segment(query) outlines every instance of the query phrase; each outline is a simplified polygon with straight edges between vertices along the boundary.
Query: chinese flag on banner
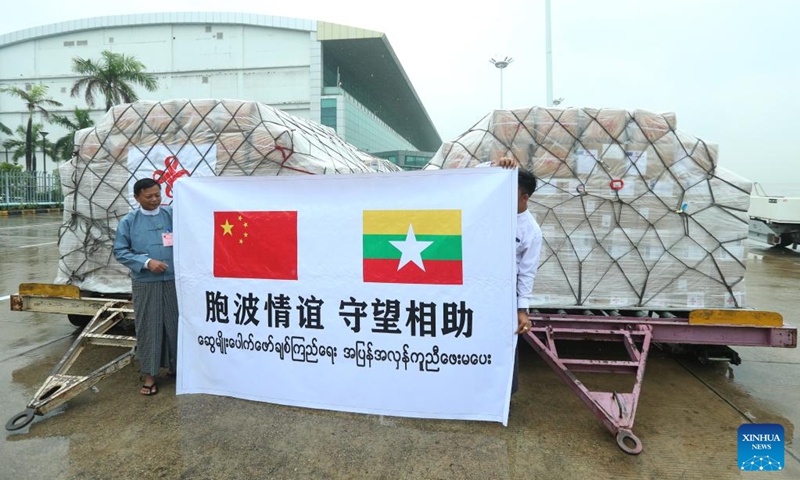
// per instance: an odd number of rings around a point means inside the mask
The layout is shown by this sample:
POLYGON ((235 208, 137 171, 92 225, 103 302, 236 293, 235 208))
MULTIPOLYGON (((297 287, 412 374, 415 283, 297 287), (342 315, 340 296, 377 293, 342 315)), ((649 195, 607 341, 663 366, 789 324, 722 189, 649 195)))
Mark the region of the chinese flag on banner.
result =
POLYGON ((248 212, 214 212, 214 277, 266 279, 297 280, 297 211, 250 211, 248 212))

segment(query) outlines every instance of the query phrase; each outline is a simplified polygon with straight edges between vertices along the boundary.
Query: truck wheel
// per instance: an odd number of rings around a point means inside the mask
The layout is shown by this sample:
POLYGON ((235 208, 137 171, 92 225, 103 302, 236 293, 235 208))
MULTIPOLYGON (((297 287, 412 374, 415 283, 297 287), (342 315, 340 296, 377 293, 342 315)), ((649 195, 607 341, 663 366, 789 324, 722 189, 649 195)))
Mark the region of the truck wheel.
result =
POLYGON ((68 314, 68 319, 71 324, 77 327, 82 328, 86 326, 92 319, 92 316, 73 314, 68 314))
POLYGON ((785 234, 787 235, 782 235, 781 238, 779 245, 781 247, 790 247, 793 242, 793 236, 789 234, 785 234))

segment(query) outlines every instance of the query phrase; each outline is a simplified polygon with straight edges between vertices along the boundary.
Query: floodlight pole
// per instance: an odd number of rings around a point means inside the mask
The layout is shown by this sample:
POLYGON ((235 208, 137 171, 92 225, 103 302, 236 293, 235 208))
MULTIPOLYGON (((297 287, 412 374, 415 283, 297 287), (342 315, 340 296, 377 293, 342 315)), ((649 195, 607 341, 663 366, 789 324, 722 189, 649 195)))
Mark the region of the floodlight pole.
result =
POLYGON ((553 90, 552 67, 552 51, 551 28, 551 13, 550 0, 545 0, 545 21, 546 43, 546 71, 547 105, 548 107, 553 106, 553 90))
POLYGON ((494 64, 494 66, 500 70, 500 109, 503 109, 503 71, 509 64, 513 62, 513 58, 509 57, 505 57, 501 60, 497 60, 493 58, 490 59, 490 63, 494 64))

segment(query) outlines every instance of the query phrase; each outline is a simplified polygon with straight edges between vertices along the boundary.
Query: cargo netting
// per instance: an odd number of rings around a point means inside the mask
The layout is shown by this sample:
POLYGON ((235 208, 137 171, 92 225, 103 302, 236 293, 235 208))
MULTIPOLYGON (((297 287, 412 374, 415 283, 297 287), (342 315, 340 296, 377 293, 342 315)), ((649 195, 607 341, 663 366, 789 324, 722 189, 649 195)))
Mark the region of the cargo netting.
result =
POLYGON ((166 205, 172 202, 172 184, 182 176, 262 176, 304 174, 334 174, 399 171, 399 167, 386 160, 374 157, 345 142, 330 128, 259 103, 233 100, 174 100, 161 102, 142 101, 113 107, 94 127, 77 132, 75 139, 77 155, 60 168, 64 198, 64 221, 59 233, 59 269, 56 282, 76 285, 83 290, 102 293, 129 293, 131 289, 128 271, 113 258, 113 242, 118 222, 137 204, 133 198, 132 185, 140 178, 153 178, 162 184, 162 196, 166 205))
POLYGON ((582 306, 614 309, 643 307, 664 308, 743 307, 745 300, 744 282, 751 182, 717 165, 718 147, 676 129, 675 114, 657 114, 640 110, 573 108, 535 108, 493 111, 453 141, 445 143, 427 165, 428 169, 470 167, 506 156, 516 159, 520 166, 534 172, 539 185, 528 206, 542 228, 543 244, 540 264, 534 287, 534 303, 539 306, 582 306))

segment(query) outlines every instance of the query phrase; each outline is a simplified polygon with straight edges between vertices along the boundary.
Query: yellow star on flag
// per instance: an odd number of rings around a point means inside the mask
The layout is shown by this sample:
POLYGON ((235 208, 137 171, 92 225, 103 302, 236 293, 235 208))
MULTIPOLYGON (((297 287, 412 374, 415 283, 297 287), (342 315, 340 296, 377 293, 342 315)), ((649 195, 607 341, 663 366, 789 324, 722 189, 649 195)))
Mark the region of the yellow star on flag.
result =
POLYGON ((229 223, 227 219, 226 218, 225 224, 220 225, 223 229, 224 230, 223 235, 231 235, 232 237, 232 233, 233 225, 229 223))

